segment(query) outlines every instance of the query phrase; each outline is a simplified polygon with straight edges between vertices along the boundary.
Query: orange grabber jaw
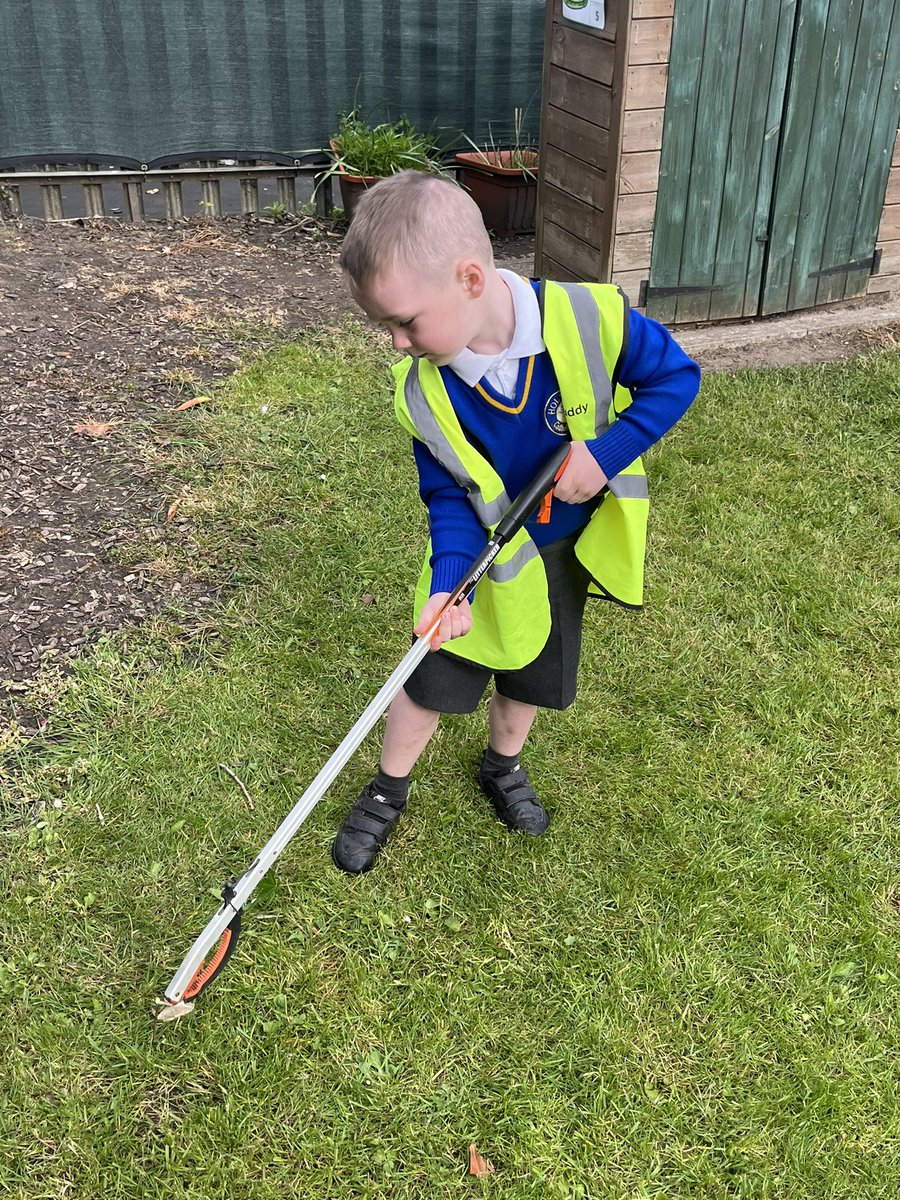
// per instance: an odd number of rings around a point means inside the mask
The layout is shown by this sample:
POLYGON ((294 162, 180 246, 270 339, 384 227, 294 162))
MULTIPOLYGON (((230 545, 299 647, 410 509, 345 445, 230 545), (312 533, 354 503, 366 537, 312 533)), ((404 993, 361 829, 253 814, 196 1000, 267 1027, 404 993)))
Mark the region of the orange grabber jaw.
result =
MULTIPOLYGON (((218 976, 227 964, 236 947, 240 931, 243 910, 239 909, 230 923, 223 932, 219 941, 211 955, 202 962, 186 987, 181 999, 186 1002, 196 1000, 218 976)), ((229 879, 223 887, 222 896, 225 903, 230 903, 235 895, 235 880, 229 879)))
MULTIPOLYGON (((537 517, 537 523, 543 525, 549 524, 551 517, 551 510, 553 495, 552 487, 544 496, 541 501, 537 517)), ((565 469, 568 463, 571 452, 570 450, 554 476, 554 485, 559 480, 565 469)))

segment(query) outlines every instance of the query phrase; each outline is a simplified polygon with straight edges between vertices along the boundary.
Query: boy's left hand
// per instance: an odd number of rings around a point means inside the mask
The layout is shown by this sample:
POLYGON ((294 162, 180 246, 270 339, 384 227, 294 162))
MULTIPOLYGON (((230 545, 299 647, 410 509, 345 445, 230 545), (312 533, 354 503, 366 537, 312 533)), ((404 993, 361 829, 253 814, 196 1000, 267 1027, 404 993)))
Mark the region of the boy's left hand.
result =
POLYGON ((582 503, 597 495, 608 483, 607 477, 583 441, 573 441, 569 458, 565 469, 554 489, 554 496, 565 503, 582 503))

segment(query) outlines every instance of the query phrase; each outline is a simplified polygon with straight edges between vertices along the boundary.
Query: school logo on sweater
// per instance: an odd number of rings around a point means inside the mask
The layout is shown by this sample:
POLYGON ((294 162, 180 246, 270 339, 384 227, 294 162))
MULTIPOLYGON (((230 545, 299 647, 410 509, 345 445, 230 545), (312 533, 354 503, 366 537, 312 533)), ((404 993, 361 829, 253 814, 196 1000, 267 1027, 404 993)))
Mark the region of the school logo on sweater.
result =
POLYGON ((544 407, 544 417, 545 423, 550 432, 559 437, 565 437, 567 430, 565 419, 565 414, 562 404, 560 392, 556 391, 547 400, 544 407))

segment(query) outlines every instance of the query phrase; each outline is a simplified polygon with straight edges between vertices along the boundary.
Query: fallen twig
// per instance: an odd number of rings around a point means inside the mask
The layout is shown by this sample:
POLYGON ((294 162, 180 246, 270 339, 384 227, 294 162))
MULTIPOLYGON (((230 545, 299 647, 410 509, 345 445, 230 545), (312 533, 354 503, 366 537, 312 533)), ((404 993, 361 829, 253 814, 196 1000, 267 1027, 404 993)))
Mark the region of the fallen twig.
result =
POLYGON ((253 800, 244 784, 238 777, 225 763, 218 764, 219 769, 226 773, 238 786, 241 790, 246 800, 251 811, 255 811, 255 806, 253 800))

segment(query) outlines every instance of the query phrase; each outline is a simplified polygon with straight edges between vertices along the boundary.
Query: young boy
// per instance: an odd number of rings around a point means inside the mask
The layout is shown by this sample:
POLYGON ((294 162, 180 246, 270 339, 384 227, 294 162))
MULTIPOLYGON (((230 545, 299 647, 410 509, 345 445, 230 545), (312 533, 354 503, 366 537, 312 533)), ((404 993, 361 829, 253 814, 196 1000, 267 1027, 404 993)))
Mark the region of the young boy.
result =
POLYGON ((544 833, 550 821, 518 759, 538 708, 565 709, 575 698, 583 613, 588 593, 638 608, 641 602, 648 489, 639 456, 682 416, 699 390, 699 371, 662 326, 630 311, 624 295, 613 285, 536 283, 495 267, 491 244, 477 206, 461 187, 433 175, 408 170, 376 184, 360 202, 344 242, 341 263, 354 298, 367 315, 390 331, 395 349, 409 355, 395 367, 397 416, 412 437, 421 497, 428 511, 430 541, 416 598, 417 635, 425 632, 487 540, 489 530, 564 438, 571 440, 570 456, 554 491, 549 524, 531 519, 465 601, 444 614, 428 654, 390 706, 378 774, 363 790, 335 838, 332 853, 337 867, 354 874, 370 869, 406 805, 411 771, 438 726, 440 714, 474 712, 491 677, 489 739, 476 779, 506 827, 534 836, 544 833))

